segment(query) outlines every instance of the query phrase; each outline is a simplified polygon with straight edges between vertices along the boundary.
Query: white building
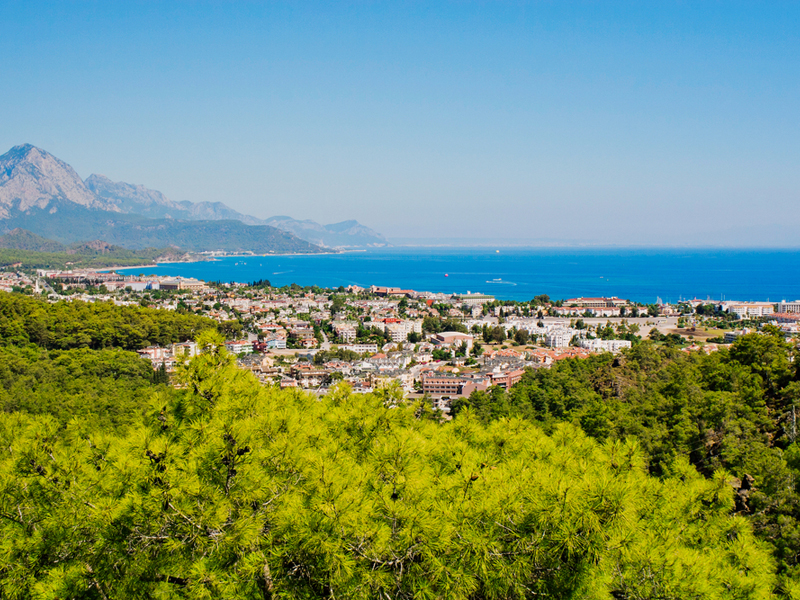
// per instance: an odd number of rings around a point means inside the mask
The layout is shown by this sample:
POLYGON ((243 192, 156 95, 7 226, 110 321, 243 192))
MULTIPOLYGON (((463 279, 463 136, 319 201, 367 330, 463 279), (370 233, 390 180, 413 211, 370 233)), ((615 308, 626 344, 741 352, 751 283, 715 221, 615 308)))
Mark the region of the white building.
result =
POLYGON ((765 302, 738 302, 734 303, 723 303, 722 308, 730 313, 735 314, 740 318, 758 317, 762 317, 770 315, 774 313, 774 304, 765 302))
POLYGON ((779 303, 778 312, 785 313, 800 313, 800 300, 797 300, 788 302, 784 300, 779 303))
POLYGON ((240 340, 236 341, 231 341, 225 343, 226 348, 230 353, 239 355, 243 353, 248 354, 252 353, 253 349, 252 342, 247 340, 240 340))
POLYGON ((338 321, 333 323, 332 324, 332 328, 336 334, 337 338, 345 342, 355 341, 357 332, 355 322, 338 321))
POLYGON ((374 343, 370 344, 352 344, 340 345, 338 348, 362 354, 368 353, 373 354, 378 352, 377 344, 374 343))
POLYGON ((728 344, 733 343, 740 337, 750 332, 747 328, 742 330, 726 331, 724 334, 724 343, 728 344))
POLYGON ((468 291, 467 293, 456 297, 459 302, 471 306, 480 306, 486 303, 492 302, 496 299, 494 296, 477 293, 472 293, 468 291))
POLYGON ((434 334, 431 338, 431 342, 436 346, 444 348, 449 348, 464 344, 468 350, 472 348, 474 340, 473 335, 457 332, 443 332, 434 334))
POLYGON ((629 349, 632 345, 630 341, 626 340, 613 340, 591 339, 582 339, 579 347, 595 351, 604 351, 616 353, 623 349, 629 349))
POLYGON ((551 329, 546 335, 545 342, 548 347, 559 348, 568 347, 571 341, 573 334, 571 330, 558 328, 560 329, 551 329))
POLYGON ((385 324, 385 332, 389 335, 391 340, 396 343, 405 342, 409 334, 413 332, 421 334, 422 332, 422 320, 404 320, 396 323, 392 322, 385 324))
POLYGON ((265 340, 266 346, 269 349, 286 349, 286 338, 276 337, 270 337, 265 340))

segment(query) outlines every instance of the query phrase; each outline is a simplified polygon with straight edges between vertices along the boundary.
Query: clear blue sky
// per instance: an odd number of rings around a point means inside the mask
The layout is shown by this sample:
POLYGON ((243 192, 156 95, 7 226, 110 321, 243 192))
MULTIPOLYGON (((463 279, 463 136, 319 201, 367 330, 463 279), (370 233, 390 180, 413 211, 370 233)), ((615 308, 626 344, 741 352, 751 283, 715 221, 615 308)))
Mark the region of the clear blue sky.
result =
POLYGON ((507 237, 627 244, 798 244, 800 215, 800 4, 779 2, 477 3, 49 2, 5 0, 0 20, 2 71, 0 153, 18 143, 33 142, 73 165, 83 178, 94 172, 160 190, 174 200, 219 201, 262 218, 282 214, 329 223, 353 217, 391 237, 507 237))

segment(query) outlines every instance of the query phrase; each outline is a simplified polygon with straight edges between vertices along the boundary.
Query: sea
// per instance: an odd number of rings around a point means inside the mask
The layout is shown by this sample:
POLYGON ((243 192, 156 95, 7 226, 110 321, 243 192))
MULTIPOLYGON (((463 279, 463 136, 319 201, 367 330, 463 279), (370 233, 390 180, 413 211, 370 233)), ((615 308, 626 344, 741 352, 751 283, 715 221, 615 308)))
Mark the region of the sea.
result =
POLYGON ((193 277, 207 281, 250 283, 259 280, 267 280, 274 286, 297 285, 333 288, 351 285, 366 287, 373 285, 442 293, 484 293, 503 300, 526 301, 545 293, 553 299, 580 297, 614 296, 644 303, 671 302, 695 298, 710 300, 773 301, 800 299, 800 250, 524 248, 389 247, 321 255, 281 255, 225 257, 210 261, 162 264, 152 267, 136 267, 117 270, 127 274, 193 277))

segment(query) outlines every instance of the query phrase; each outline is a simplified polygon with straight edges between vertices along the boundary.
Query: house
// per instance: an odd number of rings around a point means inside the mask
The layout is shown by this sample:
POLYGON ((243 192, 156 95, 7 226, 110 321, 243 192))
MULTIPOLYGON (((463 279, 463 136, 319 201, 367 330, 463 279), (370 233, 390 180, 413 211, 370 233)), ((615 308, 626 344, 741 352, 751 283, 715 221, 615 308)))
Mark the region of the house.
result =
POLYGON ((278 336, 270 336, 264 340, 265 347, 268 349, 286 349, 286 338, 278 336))
POLYGON ((177 357, 181 356, 184 357, 195 357, 198 353, 198 347, 196 343, 192 341, 185 341, 187 342, 173 344, 171 348, 172 350, 172 356, 177 357))

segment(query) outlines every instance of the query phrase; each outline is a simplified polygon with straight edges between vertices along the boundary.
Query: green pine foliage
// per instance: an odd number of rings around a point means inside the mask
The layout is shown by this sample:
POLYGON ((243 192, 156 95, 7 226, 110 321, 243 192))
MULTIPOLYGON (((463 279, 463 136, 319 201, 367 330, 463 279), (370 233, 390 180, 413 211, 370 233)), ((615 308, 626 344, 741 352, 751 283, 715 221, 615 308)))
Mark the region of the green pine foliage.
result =
POLYGON ((217 333, 205 333, 197 340, 207 351, 176 373, 177 392, 152 391, 145 417, 122 433, 100 430, 89 420, 72 420, 64 427, 55 417, 18 412, 0 415, 0 594, 5 598, 426 598, 461 599, 552 598, 709 598, 770 598, 779 584, 767 545, 755 538, 749 520, 736 514, 732 476, 722 469, 705 478, 683 457, 663 462, 659 478, 647 474, 648 455, 635 440, 593 440, 572 423, 552 424, 547 433, 527 419, 506 416, 484 423, 477 412, 465 407, 454 421, 442 424, 424 405, 406 405, 396 387, 360 396, 342 383, 322 399, 297 391, 262 387, 250 373, 237 369, 217 333))
POLYGON ((777 332, 767 329, 768 335, 749 334, 742 337, 730 348, 711 353, 685 353, 677 349, 645 342, 616 357, 606 353, 583 360, 561 360, 551 368, 531 371, 509 392, 495 387, 454 404, 456 412, 469 409, 485 423, 504 418, 521 417, 539 424, 548 433, 563 423, 570 423, 600 442, 636 438, 647 458, 649 472, 663 477, 675 460, 686 460, 708 479, 723 470, 732 474, 741 485, 734 511, 748 518, 759 538, 772 545, 781 573, 800 579, 800 452, 797 421, 800 414, 800 374, 796 352, 777 332))
POLYGON ((10 347, 0 348, 0 411, 11 413, 22 411, 31 414, 50 415, 63 425, 73 419, 88 420, 99 430, 117 430, 139 420, 154 384, 166 383, 166 379, 154 379, 154 373, 150 363, 141 359, 137 354, 116 349, 91 350, 86 348, 48 351, 35 346, 22 348, 10 347))
POLYGON ((790 349, 776 336, 745 336, 731 349, 707 357, 645 342, 620 357, 600 356, 530 373, 508 393, 495 387, 456 405, 457 418, 443 423, 427 402, 406 403, 395 386, 363 396, 342 383, 321 399, 303 392, 262 386, 250 373, 237 368, 213 322, 193 315, 104 304, 48 303, 25 296, 0 294, 0 599, 57 598, 300 598, 574 599, 800 598, 796 575, 799 462, 794 413, 800 398, 800 381, 790 349), (205 351, 171 376, 130 352, 145 345, 195 338, 205 351))

